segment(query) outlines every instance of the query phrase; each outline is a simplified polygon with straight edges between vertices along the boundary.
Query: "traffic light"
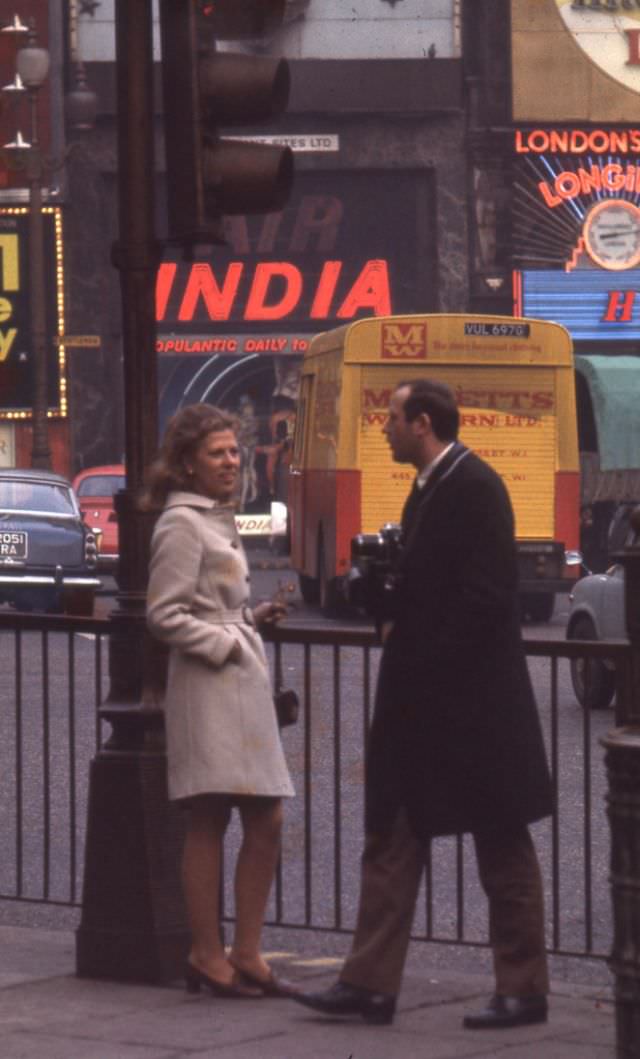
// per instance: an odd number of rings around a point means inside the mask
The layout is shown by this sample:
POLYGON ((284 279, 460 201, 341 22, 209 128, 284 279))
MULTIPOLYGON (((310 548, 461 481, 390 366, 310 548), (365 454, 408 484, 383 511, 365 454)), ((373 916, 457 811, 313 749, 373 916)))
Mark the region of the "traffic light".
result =
POLYGON ((286 110, 289 92, 289 67, 283 59, 218 51, 217 40, 262 39, 275 31, 285 18, 286 0, 160 0, 169 238, 184 244, 221 241, 221 219, 224 214, 266 213, 282 209, 289 196, 293 179, 293 158, 290 148, 222 138, 218 127, 251 125, 266 121, 286 110))

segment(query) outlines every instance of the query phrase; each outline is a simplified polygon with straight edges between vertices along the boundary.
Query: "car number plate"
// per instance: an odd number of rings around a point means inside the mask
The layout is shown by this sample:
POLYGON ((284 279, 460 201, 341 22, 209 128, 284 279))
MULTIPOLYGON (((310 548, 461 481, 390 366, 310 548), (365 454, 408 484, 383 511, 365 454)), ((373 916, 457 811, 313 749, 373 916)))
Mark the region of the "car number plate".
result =
POLYGON ((19 531, 0 531, 0 562, 9 562, 26 558, 28 547, 28 533, 19 531))

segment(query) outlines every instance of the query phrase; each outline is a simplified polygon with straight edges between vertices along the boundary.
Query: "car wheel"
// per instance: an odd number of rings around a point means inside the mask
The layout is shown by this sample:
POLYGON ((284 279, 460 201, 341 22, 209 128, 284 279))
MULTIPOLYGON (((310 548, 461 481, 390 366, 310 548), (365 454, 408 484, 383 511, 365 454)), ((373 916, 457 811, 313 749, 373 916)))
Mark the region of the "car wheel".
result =
MULTIPOLYGON (((615 672, 607 667, 602 659, 585 658, 570 659, 571 679, 575 695, 581 706, 591 709, 606 709, 610 704, 615 691, 615 672)), ((585 616, 577 619, 570 631, 568 638, 572 640, 597 640, 596 631, 592 621, 585 616)))

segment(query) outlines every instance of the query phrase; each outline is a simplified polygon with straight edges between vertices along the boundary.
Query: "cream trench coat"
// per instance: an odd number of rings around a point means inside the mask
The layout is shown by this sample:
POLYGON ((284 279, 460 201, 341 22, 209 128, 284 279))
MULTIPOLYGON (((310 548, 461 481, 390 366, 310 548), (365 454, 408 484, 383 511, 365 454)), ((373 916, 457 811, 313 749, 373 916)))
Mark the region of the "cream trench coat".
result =
POLYGON ((168 678, 164 704, 167 742, 169 797, 174 800, 205 793, 220 793, 261 796, 290 796, 294 793, 283 754, 275 713, 266 655, 249 606, 249 580, 248 565, 231 508, 193 492, 171 492, 152 536, 147 618, 152 634, 170 646, 168 678), (228 661, 235 644, 241 645, 240 661, 228 661))

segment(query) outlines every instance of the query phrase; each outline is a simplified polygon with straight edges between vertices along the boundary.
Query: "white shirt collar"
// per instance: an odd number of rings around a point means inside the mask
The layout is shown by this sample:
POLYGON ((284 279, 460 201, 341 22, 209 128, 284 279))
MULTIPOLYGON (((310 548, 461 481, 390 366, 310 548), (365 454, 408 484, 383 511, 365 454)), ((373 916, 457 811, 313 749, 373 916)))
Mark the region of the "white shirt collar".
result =
POLYGON ((428 464, 420 471, 416 478, 416 485, 418 489, 422 489, 433 471, 454 445, 453 440, 428 464))

